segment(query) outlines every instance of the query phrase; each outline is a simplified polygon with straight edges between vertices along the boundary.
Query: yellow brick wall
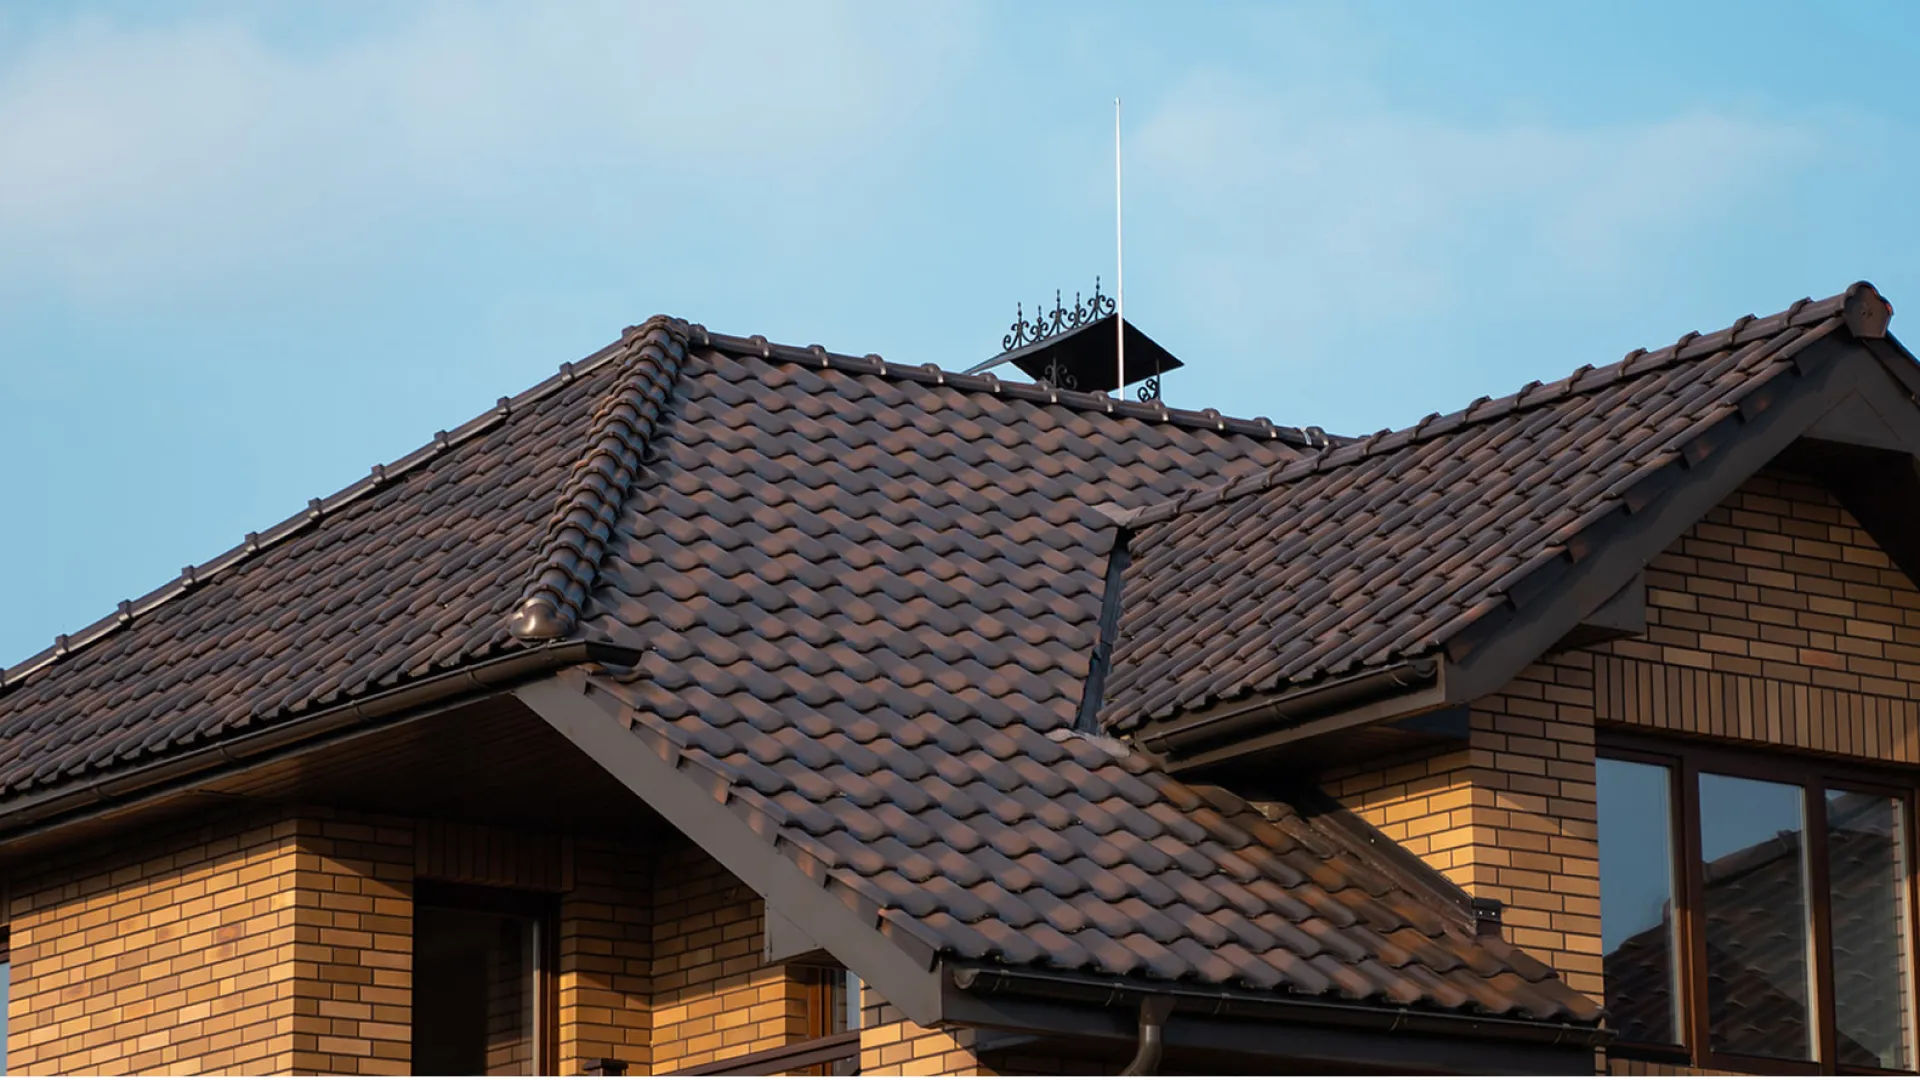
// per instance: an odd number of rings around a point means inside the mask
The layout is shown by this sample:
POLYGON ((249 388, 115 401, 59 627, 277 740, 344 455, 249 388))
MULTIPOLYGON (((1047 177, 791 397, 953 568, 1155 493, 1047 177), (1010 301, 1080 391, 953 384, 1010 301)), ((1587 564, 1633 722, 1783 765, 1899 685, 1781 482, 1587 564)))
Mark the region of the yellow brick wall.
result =
POLYGON ((1920 763, 1920 592, 1827 491, 1788 474, 1767 473, 1751 481, 1648 567, 1649 632, 1646 638, 1601 647, 1596 667, 1598 716, 1604 722, 1904 764, 1920 763))
POLYGON ((88 847, 13 883, 9 916, 12 970, 8 1031, 8 1069, 21 1073, 285 1073, 296 1066, 294 1027, 297 912, 294 907, 300 856, 294 821, 283 817, 232 817, 153 838, 130 857, 117 848, 88 847))
POLYGON ((1598 868, 1594 773, 1593 658, 1582 651, 1553 656, 1528 668, 1502 691, 1471 706, 1468 746, 1382 769, 1346 771, 1326 778, 1326 788, 1348 807, 1475 896, 1503 902, 1503 936, 1559 970, 1575 990, 1600 996, 1598 868))
POLYGON ((1426 756, 1381 768, 1370 764, 1334 772, 1322 779, 1326 790, 1410 852, 1416 854, 1464 888, 1473 885, 1475 771, 1469 751, 1461 750, 1426 756))
POLYGON ((664 1073, 751 1053, 774 1049, 809 1038, 805 981, 784 965, 763 964, 763 905, 761 899, 696 847, 663 855, 656 864, 652 937, 652 1056, 655 1073, 664 1073))
MULTIPOLYGON (((1920 764, 1920 592, 1828 492, 1801 477, 1769 471, 1749 481, 1647 567, 1649 632, 1646 636, 1548 656, 1490 698, 1473 704, 1469 746, 1422 760, 1330 775, 1326 786, 1350 807, 1474 894, 1506 902, 1506 937, 1556 966, 1578 990, 1602 997, 1593 765, 1597 726, 1702 737, 1785 750, 1812 751, 1878 762, 1920 764)), ((1616 1060, 1607 1067, 1617 1073, 1683 1073, 1689 1070, 1616 1060)))
POLYGON ((995 1074, 983 1066, 974 1052, 975 1033, 972 1029, 943 1030, 927 1029, 916 1024, 870 989, 865 989, 862 1003, 863 1022, 860 1047, 860 1070, 863 1075, 944 1075, 987 1076, 995 1074))
POLYGON ((651 1071, 652 937, 653 909, 651 859, 611 844, 582 841, 575 845, 573 887, 562 896, 559 915, 560 953, 556 990, 559 1010, 558 1057, 562 1075, 578 1075, 586 1061, 608 1057, 627 1063, 629 1074, 638 1075, 651 1071))
POLYGON ((295 914, 293 1072, 359 1075, 404 1075, 409 1071, 411 1052, 412 893, 415 840, 410 822, 313 810, 296 819, 298 871, 291 900, 295 914))

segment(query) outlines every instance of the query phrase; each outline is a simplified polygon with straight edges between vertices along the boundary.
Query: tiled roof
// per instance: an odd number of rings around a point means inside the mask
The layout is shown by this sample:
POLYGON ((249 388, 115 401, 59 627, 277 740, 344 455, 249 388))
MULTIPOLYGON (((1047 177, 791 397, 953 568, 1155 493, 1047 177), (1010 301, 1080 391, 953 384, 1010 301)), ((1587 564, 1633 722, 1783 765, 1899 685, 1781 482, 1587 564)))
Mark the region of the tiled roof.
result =
POLYGON ((1801 350, 1849 324, 1884 327, 1888 307, 1863 283, 1836 297, 1801 303, 1768 318, 1745 317, 1716 334, 1691 334, 1658 351, 1637 350, 1613 365, 1582 368, 1564 379, 1366 438, 1220 485, 1196 489, 1136 516, 1123 583, 1122 614, 1102 720, 1112 730, 1433 653, 1490 612, 1529 597, 1528 578, 1564 557, 1590 527, 1616 512, 1643 483, 1686 456, 1689 446, 1724 422, 1737 424, 1742 402, 1792 366, 1801 350))
POLYGON ((368 477, 206 563, 186 568, 180 577, 32 658, 0 672, 0 804, 179 753, 337 703, 520 648, 505 619, 534 568, 541 538, 600 399, 630 365, 649 363, 628 343, 617 345, 529 390, 394 463, 375 467, 368 477))
POLYGON ((675 419, 653 444, 653 481, 636 492, 611 539, 584 625, 648 644, 642 662, 612 691, 629 705, 634 729, 664 754, 701 769, 723 802, 820 869, 832 886, 922 952, 1149 978, 1238 985, 1341 999, 1590 1020, 1594 1007, 1509 945, 1473 940, 1464 913, 1422 896, 1419 885, 1363 857, 1360 845, 1278 803, 1258 808, 1222 790, 1182 784, 1115 742, 1072 733, 1099 622, 1110 522, 1089 507, 1112 501, 1142 505, 1207 479, 1243 476, 1294 453, 1246 436, 1133 422, 924 381, 768 362, 741 350, 692 350, 675 419))
POLYGON ((128 624, 91 628, 67 650, 8 670, 0 697, 0 815, 20 796, 150 760, 566 632, 643 648, 632 675, 616 685, 639 738, 711 779, 716 802, 786 842, 766 854, 811 862, 834 891, 918 953, 1440 1009, 1591 1022, 1596 1007, 1510 945, 1475 938, 1457 893, 1433 872, 1378 858, 1367 839, 1327 818, 1176 781, 1122 744, 1073 732, 1097 635, 1113 527, 1098 505, 1152 506, 1196 486, 1257 476, 1308 451, 1303 433, 1271 424, 768 344, 656 319, 607 352, 370 479, 133 607, 128 624))

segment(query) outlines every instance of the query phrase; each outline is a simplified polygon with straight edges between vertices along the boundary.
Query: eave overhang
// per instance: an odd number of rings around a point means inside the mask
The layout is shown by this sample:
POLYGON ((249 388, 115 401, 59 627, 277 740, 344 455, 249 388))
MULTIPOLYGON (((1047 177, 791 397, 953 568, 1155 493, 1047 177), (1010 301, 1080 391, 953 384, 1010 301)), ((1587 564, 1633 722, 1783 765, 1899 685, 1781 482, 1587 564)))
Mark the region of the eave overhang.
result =
MULTIPOLYGON (((1541 1021, 1399 1007, 1377 1003, 1328 1001, 1246 991, 957 963, 946 969, 942 1013, 947 1022, 1023 1039, 1027 1052, 1043 1052, 1043 1048, 1124 1055, 1137 1037, 1136 1017, 1141 1002, 1158 999, 1170 1012, 1164 1030, 1169 1056, 1218 1072, 1230 1067, 1287 1071, 1331 1066, 1403 1072, 1453 1072, 1479 1074, 1591 1074, 1594 1050, 1605 1045, 1611 1033, 1599 1025, 1541 1021)), ((981 1037, 981 1048, 1017 1045, 1014 1040, 981 1037)))

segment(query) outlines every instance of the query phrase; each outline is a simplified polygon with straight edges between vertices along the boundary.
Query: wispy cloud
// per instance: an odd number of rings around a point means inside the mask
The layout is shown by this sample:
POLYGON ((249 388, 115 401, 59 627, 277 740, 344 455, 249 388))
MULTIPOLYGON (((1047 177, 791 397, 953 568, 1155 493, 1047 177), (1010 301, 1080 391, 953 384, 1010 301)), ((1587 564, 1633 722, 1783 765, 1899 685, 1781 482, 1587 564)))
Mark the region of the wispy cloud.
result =
POLYGON ((968 10, 945 6, 608 4, 559 7, 526 4, 429 6, 404 21, 324 49, 290 50, 245 24, 219 18, 148 27, 87 20, 39 33, 0 73, 0 270, 62 276, 78 286, 239 269, 251 260, 379 229, 397 215, 442 213, 512 199, 533 212, 571 196, 566 179, 617 168, 638 189, 656 172, 712 177, 758 170, 767 184, 803 184, 827 171, 846 149, 883 140, 949 72, 976 32, 968 10))
POLYGON ((1583 127, 1447 120, 1349 85, 1281 91, 1215 75, 1200 75, 1158 104, 1131 145, 1140 200, 1166 221, 1150 241, 1166 257, 1158 278, 1193 319, 1235 325, 1246 340, 1285 340, 1299 358, 1323 357, 1354 322, 1388 312, 1404 327, 1476 296, 1551 279, 1589 297, 1648 270, 1648 250, 1673 238, 1710 232, 1725 208, 1766 193, 1782 173, 1818 159, 1822 139, 1810 128, 1691 109, 1657 120, 1583 127))

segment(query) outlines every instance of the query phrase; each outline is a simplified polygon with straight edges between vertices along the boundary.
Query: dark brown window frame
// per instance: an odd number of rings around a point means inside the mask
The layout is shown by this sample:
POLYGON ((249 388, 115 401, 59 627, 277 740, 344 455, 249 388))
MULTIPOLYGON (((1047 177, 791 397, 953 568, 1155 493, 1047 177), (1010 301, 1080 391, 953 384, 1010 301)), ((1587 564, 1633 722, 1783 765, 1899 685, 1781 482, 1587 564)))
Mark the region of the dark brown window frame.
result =
MULTIPOLYGON (((1679 969, 1681 1045, 1666 1045, 1613 1042, 1608 1050, 1611 1057, 1691 1066, 1703 1069, 1771 1075, 1911 1075, 1915 1072, 1837 1065, 1833 1059, 1838 1042, 1831 943, 1831 911, 1828 881, 1825 789, 1836 788, 1900 798, 1906 839, 1907 976, 1910 994, 1920 993, 1914 984, 1920 967, 1920 878, 1915 874, 1920 852, 1920 779, 1908 772, 1782 750, 1759 750, 1601 726, 1596 735, 1597 757, 1665 766, 1668 770, 1671 819, 1676 831, 1669 844, 1674 858, 1676 951, 1679 969), (1710 1051, 1704 1036, 1708 1021, 1704 916, 1698 900, 1705 892, 1699 849, 1701 832, 1698 777, 1704 772, 1792 784, 1821 797, 1804 799, 1806 857, 1812 922, 1810 948, 1815 1001, 1812 1026, 1821 1059, 1811 1063, 1710 1051)), ((1907 1017, 1910 1063, 1920 1067, 1920 1036, 1914 1016, 1907 1017)))
POLYGON ((535 921, 537 929, 536 956, 539 967, 535 974, 537 1025, 534 1041, 535 1076, 558 1076, 559 1056, 558 970, 560 957, 559 936, 559 896, 543 892, 416 878, 412 900, 414 908, 431 907, 527 916, 535 921))

